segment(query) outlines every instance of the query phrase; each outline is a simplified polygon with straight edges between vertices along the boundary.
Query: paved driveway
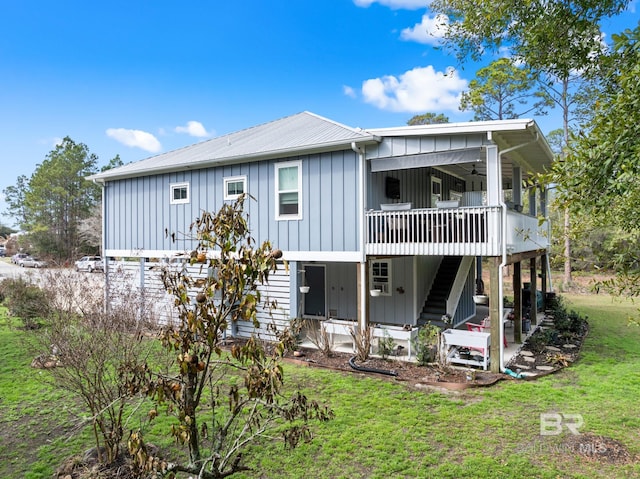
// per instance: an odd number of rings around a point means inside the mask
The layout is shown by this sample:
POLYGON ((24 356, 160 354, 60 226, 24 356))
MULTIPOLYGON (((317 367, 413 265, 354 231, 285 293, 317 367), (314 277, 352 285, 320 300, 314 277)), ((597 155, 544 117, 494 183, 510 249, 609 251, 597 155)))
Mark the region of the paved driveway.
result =
POLYGON ((11 263, 10 258, 0 258, 0 278, 7 277, 14 277, 25 273, 24 268, 21 268, 11 263))

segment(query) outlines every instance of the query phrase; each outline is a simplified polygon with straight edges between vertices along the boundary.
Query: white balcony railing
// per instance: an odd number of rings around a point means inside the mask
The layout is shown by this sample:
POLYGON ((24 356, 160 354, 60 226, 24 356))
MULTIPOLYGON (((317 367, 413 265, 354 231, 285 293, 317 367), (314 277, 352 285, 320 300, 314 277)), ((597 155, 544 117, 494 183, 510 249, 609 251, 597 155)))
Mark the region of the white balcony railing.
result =
MULTIPOLYGON (((367 222, 366 241, 367 255, 422 255, 497 256, 502 254, 502 209, 498 206, 486 207, 433 208, 392 211, 370 211, 366 213, 367 222)), ((508 210, 506 223, 507 233, 507 248, 509 253, 545 248, 548 243, 545 233, 546 225, 539 226, 536 218, 508 210)))

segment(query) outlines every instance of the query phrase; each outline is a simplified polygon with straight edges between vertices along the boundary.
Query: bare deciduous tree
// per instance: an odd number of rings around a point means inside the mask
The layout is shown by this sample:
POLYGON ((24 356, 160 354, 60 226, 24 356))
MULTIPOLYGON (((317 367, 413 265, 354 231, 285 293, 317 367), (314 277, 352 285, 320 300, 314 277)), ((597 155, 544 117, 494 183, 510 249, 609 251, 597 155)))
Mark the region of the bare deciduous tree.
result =
POLYGON ((87 409, 93 429, 98 460, 102 463, 111 463, 117 460, 122 452, 120 447, 127 421, 126 409, 132 399, 131 388, 135 378, 146 370, 146 362, 152 350, 152 342, 145 338, 150 317, 150 311, 141 311, 140 297, 136 290, 122 289, 110 308, 105 310, 102 289, 88 285, 85 278, 70 274, 47 272, 40 282, 50 298, 51 308, 47 326, 38 337, 39 350, 43 353, 41 357, 57 366, 50 369, 51 376, 55 384, 80 398, 87 409))

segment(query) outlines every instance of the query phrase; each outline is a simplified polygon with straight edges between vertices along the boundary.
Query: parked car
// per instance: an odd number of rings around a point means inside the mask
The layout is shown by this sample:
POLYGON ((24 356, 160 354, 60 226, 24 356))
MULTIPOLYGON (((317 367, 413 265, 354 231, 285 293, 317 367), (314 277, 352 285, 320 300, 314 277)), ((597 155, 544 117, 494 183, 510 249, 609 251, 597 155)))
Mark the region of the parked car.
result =
POLYGON ((22 259, 20 265, 20 266, 25 267, 41 268, 47 266, 47 263, 44 261, 30 256, 26 256, 28 257, 22 259))
POLYGON ((20 262, 29 255, 25 253, 15 253, 11 258, 12 263, 17 264, 15 265, 20 265, 20 262))
POLYGON ((86 271, 90 272, 97 271, 104 271, 103 262, 101 256, 84 256, 79 260, 75 262, 75 267, 76 271, 86 271))

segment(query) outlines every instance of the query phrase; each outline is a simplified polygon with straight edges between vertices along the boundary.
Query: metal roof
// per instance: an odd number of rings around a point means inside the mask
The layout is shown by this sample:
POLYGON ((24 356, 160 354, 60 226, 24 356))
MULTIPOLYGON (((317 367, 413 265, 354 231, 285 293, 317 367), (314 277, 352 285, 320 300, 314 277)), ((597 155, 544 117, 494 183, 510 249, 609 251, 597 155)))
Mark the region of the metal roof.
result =
POLYGON ((90 176, 88 179, 97 181, 136 177, 169 172, 189 170, 221 165, 316 153, 350 147, 351 143, 365 144, 379 141, 376 137, 365 131, 349 127, 306 111, 283 118, 155 156, 90 176))
POLYGON ((546 141, 533 120, 511 120, 480 122, 456 123, 362 130, 349 127, 306 111, 155 156, 90 176, 90 180, 102 181, 136 177, 276 158, 283 158, 348 148, 354 142, 360 145, 377 144, 383 137, 404 136, 431 136, 486 133, 491 141, 495 141, 502 150, 518 145, 527 144, 508 154, 518 158, 518 162, 531 171, 539 171, 551 163, 553 155, 546 141))

